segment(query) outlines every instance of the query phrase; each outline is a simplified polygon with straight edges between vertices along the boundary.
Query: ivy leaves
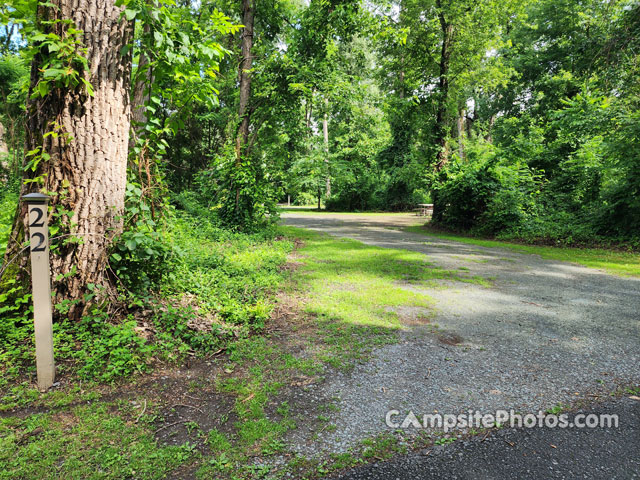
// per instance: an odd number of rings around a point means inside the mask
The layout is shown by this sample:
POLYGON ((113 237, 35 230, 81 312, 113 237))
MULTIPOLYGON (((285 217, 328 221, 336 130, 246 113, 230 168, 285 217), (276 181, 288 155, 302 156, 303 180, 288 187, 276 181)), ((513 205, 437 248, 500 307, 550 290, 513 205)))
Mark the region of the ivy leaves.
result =
POLYGON ((32 98, 45 97, 54 88, 69 88, 73 89, 83 85, 89 95, 93 97, 93 89, 89 81, 85 78, 84 73, 90 69, 85 55, 86 51, 82 41, 83 31, 76 28, 71 20, 41 21, 43 26, 49 26, 47 34, 36 30, 29 40, 33 47, 29 52, 29 57, 32 58, 37 55, 41 55, 45 59, 39 69, 40 79, 33 90, 32 98))

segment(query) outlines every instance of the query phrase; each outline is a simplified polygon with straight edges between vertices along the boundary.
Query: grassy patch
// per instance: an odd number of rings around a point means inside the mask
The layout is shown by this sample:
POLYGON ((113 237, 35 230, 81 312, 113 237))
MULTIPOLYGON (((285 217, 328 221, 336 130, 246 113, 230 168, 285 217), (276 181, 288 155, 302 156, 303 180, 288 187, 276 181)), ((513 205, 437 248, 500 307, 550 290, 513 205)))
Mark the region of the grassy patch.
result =
POLYGON ((211 453, 202 463, 197 472, 197 478, 260 478, 270 470, 267 466, 254 466, 252 459, 259 456, 266 457, 284 452, 286 446, 282 440, 284 433, 294 426, 287 402, 282 402, 275 408, 272 404, 288 378, 292 376, 296 370, 290 363, 283 351, 266 337, 255 336, 237 342, 232 346, 226 365, 226 370, 230 375, 217 381, 217 390, 235 396, 235 401, 232 411, 237 419, 232 426, 231 433, 223 433, 217 430, 208 431, 207 440, 211 453))
MULTIPOLYGON (((195 440, 179 446, 162 446, 153 434, 161 429, 165 435, 173 421, 158 416, 161 408, 146 396, 133 407, 130 401, 109 402, 100 398, 98 385, 68 386, 42 396, 26 384, 5 390, 5 407, 37 406, 45 412, 3 419, 0 429, 0 463, 6 478, 160 478, 172 475, 176 468, 187 469, 199 478, 255 478, 305 470, 303 477, 314 477, 364 462, 361 452, 338 455, 324 461, 279 467, 278 471, 257 460, 287 453, 283 437, 296 420, 283 393, 291 385, 298 387, 321 374, 326 365, 345 369, 366 358, 373 347, 395 341, 404 324, 395 309, 402 307, 429 309, 433 300, 418 291, 421 286, 433 287, 443 280, 483 282, 462 272, 447 271, 433 266, 425 255, 415 252, 379 248, 293 228, 283 228, 284 240, 195 232, 197 225, 180 225, 170 232, 174 241, 185 252, 161 287, 161 297, 169 303, 161 307, 153 324, 164 331, 148 342, 174 361, 197 352, 198 345, 225 348, 227 355, 213 360, 217 375, 211 377, 211 388, 230 401, 216 427, 205 428, 192 421, 179 422, 195 440), (292 320, 301 330, 285 332, 285 341, 267 320, 272 312, 273 295, 288 275, 289 294, 304 297, 292 320), (297 269, 281 268, 295 237, 303 242, 296 254, 297 269), (213 319, 213 329, 199 332, 190 327, 195 320, 213 319), (208 338, 218 338, 224 327, 231 332, 221 343, 210 344, 208 338), (301 342, 302 353, 289 349, 289 341, 301 342), (192 312, 188 314, 171 306, 182 302, 192 312)), ((367 459, 384 458, 401 448, 389 438, 379 438, 360 448, 367 459)), ((330 403, 309 420, 320 423, 322 432, 335 430, 329 411, 336 406, 330 403)), ((132 337, 119 333, 116 337, 124 352, 132 337)), ((103 367, 105 371, 115 349, 104 348, 103 367)), ((188 394, 197 396, 204 385, 196 385, 188 394)), ((118 387, 112 386, 110 392, 117 397, 118 387)))
POLYGON ((577 263, 586 267, 600 269, 614 275, 640 277, 640 254, 603 249, 586 248, 555 247, 526 245, 496 240, 491 240, 471 237, 439 232, 424 226, 412 226, 404 228, 404 230, 463 243, 493 248, 497 247, 510 249, 520 253, 535 254, 547 259, 577 263))
MULTIPOLYGON (((204 461, 198 472, 198 478, 259 478, 270 470, 267 466, 255 464, 254 456, 266 457, 286 452, 286 446, 282 441, 284 434, 295 425, 288 402, 278 400, 284 387, 294 379, 321 373, 325 365, 345 369, 364 359, 375 346, 393 342, 404 325, 393 308, 402 307, 431 308, 432 299, 407 287, 432 286, 439 280, 476 281, 461 274, 434 267, 423 254, 368 246, 358 241, 334 238, 326 235, 294 228, 282 228, 282 234, 303 241, 295 256, 296 269, 291 272, 290 293, 304 296, 293 324, 286 327, 290 337, 305 346, 304 354, 297 356, 288 351, 287 343, 270 336, 255 336, 234 343, 225 364, 229 376, 218 380, 217 389, 236 398, 233 412, 236 418, 232 434, 223 434, 218 431, 208 432, 208 442, 215 454, 204 461)), ((296 459, 283 469, 303 478, 310 478, 363 462, 361 457, 349 453, 318 462, 296 459)), ((367 458, 384 458, 397 449, 389 438, 381 438, 361 447, 367 458)), ((330 411, 335 405, 320 406, 317 416, 309 420, 318 424, 318 432, 332 432, 336 427, 330 423, 330 411)))
POLYGON ((155 479, 165 478, 168 473, 194 456, 194 448, 188 444, 177 447, 158 447, 149 428, 136 424, 119 413, 115 404, 96 404, 69 409, 63 412, 35 414, 22 419, 13 417, 0 419, 0 479, 60 479, 120 479, 124 478, 155 479))
POLYGON ((410 287, 435 286, 442 280, 469 282, 487 284, 483 279, 466 275, 462 272, 442 269, 434 266, 423 253, 370 246, 354 240, 336 238, 310 231, 287 227, 282 229, 290 236, 301 239, 305 244, 298 252, 302 265, 297 273, 297 281, 305 291, 306 299, 304 310, 315 318, 320 338, 316 339, 316 343, 322 343, 327 347, 320 356, 321 360, 335 366, 350 366, 354 360, 362 359, 375 346, 395 341, 397 331, 404 327, 396 311, 400 307, 432 308, 434 300, 423 293, 412 291, 410 287))
MULTIPOLYGON (((270 300, 284 278, 281 268, 293 246, 290 241, 275 238, 275 230, 252 235, 228 232, 217 227, 206 219, 193 217, 181 212, 169 216, 161 239, 173 253, 162 266, 163 274, 158 283, 143 291, 121 290, 117 313, 107 304, 95 305, 79 322, 59 321, 54 324, 54 345, 58 378, 77 376, 85 380, 109 382, 149 370, 155 361, 177 362, 189 355, 199 356, 222 348, 235 338, 262 330, 271 313, 270 300)), ((20 306, 0 309, 0 395, 4 396, 11 383, 34 374, 33 322, 30 313, 20 306)))
POLYGON ((280 451, 283 447, 278 437, 290 426, 284 414, 273 420, 266 415, 266 402, 279 388, 279 369, 293 368, 302 363, 282 356, 281 367, 275 368, 280 352, 270 347, 261 335, 271 314, 274 294, 287 276, 282 267, 294 244, 276 236, 274 231, 251 235, 223 231, 207 220, 178 212, 168 221, 161 240, 171 246, 173 254, 165 266, 161 281, 146 292, 124 292, 126 315, 115 318, 109 311, 96 308, 79 323, 57 322, 54 327, 57 374, 63 385, 42 395, 34 387, 33 321, 29 318, 5 313, 0 316, 0 344, 0 410, 21 409, 0 421, 0 478, 166 478, 177 467, 199 461, 207 447, 220 464, 242 470, 239 466, 248 461, 246 455, 280 451), (160 406, 147 398, 153 392, 141 390, 145 410, 130 411, 130 402, 111 403, 100 400, 101 392, 107 392, 106 398, 129 398, 136 381, 149 381, 139 374, 158 366, 180 365, 225 349, 230 353, 229 364, 247 368, 235 383, 220 384, 220 390, 238 396, 233 412, 238 419, 231 432, 201 432, 198 423, 178 422, 189 431, 190 441, 179 446, 163 446, 154 435, 161 421, 160 406), (129 405, 122 414, 120 403, 129 405), (231 447, 241 453, 232 456, 231 447))

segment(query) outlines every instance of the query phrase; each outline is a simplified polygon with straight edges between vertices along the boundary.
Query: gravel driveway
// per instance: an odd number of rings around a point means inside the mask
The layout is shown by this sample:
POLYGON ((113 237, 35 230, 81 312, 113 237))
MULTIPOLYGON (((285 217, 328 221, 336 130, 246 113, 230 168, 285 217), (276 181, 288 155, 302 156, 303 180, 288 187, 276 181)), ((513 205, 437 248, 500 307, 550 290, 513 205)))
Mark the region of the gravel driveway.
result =
POLYGON ((470 410, 492 413, 499 409, 512 409, 525 413, 545 410, 558 404, 571 404, 578 400, 601 398, 619 387, 640 381, 640 279, 611 276, 600 271, 497 248, 485 248, 402 231, 397 228, 419 222, 416 216, 372 216, 288 213, 282 216, 285 224, 324 232, 335 236, 352 238, 371 245, 423 252, 438 266, 447 269, 468 268, 468 273, 492 279, 492 287, 451 282, 445 287, 420 290, 436 299, 436 314, 432 321, 447 338, 455 338, 451 345, 432 333, 430 326, 408 324, 399 343, 377 349, 368 363, 359 365, 351 372, 331 374, 324 382, 299 392, 299 405, 308 405, 310 415, 314 406, 333 399, 339 409, 331 414, 330 422, 337 428, 317 434, 303 426, 293 431, 289 440, 296 451, 312 456, 321 452, 341 452, 366 437, 386 431, 385 416, 389 410, 413 411, 419 419, 424 414, 434 413, 461 414, 470 410))

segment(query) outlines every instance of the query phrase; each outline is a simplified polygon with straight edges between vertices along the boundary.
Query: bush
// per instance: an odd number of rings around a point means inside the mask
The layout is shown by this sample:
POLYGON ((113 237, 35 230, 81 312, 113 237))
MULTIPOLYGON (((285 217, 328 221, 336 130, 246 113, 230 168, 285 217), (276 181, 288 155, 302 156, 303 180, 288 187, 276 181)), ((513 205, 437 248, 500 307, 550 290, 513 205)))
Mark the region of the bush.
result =
MULTIPOLYGON (((164 219, 165 227, 155 232, 146 224, 122 235, 111 257, 112 267, 131 289, 121 292, 117 310, 108 304, 95 305, 81 321, 74 323, 64 320, 54 324, 54 345, 59 371, 72 371, 84 378, 106 382, 149 369, 154 358, 170 361, 178 361, 188 354, 202 355, 220 348, 233 339, 263 328, 271 313, 270 297, 283 277, 281 267, 292 247, 290 242, 275 238, 276 229, 267 229, 255 234, 244 234, 222 229, 209 219, 178 211, 169 211, 164 219)), ((10 271, 5 283, 0 310, 0 370, 3 374, 0 385, 34 370, 33 323, 30 311, 31 299, 15 281, 10 271)), ((63 311, 65 305, 57 304, 58 310, 63 311)))
POLYGON ((313 194, 306 192, 300 192, 293 198, 292 204, 296 206, 317 206, 317 196, 313 194))
POLYGON ((136 226, 135 230, 124 231, 114 244, 110 258, 110 266, 116 277, 129 290, 133 292, 144 292, 159 284, 166 273, 169 259, 175 252, 172 247, 165 242, 162 233, 152 230, 151 224, 142 224, 136 226))
POLYGON ((518 232, 537 214, 539 209, 536 202, 540 180, 528 167, 518 164, 510 165, 493 157, 474 162, 452 164, 444 173, 445 178, 434 188, 434 221, 450 228, 466 230, 481 234, 495 235, 501 232, 518 232))

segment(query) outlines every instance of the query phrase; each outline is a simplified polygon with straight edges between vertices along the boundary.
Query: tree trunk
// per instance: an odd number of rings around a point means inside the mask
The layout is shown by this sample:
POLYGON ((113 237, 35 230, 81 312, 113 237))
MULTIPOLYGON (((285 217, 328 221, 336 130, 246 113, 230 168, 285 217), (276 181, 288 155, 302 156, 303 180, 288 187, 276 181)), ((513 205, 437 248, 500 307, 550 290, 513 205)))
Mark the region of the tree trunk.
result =
POLYGON ((8 163, 9 152, 8 145, 5 138, 5 131, 4 127, 2 123, 0 123, 0 181, 4 175, 9 168, 9 161, 8 163))
POLYGON ((8 146, 5 137, 5 129, 2 123, 0 123, 0 155, 3 154, 8 154, 9 150, 8 151, 8 146))
POLYGON ((325 110, 323 118, 323 133, 324 141, 325 161, 325 165, 327 170, 326 183, 326 188, 325 195, 328 199, 331 195, 331 179, 329 169, 329 144, 328 121, 328 110, 329 102, 328 98, 324 98, 325 110))
POLYGON ((313 91, 312 94, 311 99, 307 99, 305 107, 305 122, 307 130, 307 132, 310 136, 311 129, 311 125, 313 106, 313 93, 314 95, 313 91))
POLYGON ((463 108, 459 113, 457 120, 458 147, 458 151, 461 162, 465 160, 464 144, 465 134, 465 123, 466 113, 463 108))
MULTIPOLYGON (((149 58, 145 51, 141 50, 139 54, 139 59, 133 89, 131 113, 131 122, 137 136, 143 125, 146 121, 146 114, 145 101, 148 101, 151 95, 152 80, 152 72, 149 66, 149 58)), ((144 26, 143 35, 149 35, 150 31, 150 27, 147 22, 144 26)), ((133 135, 130 141, 135 142, 135 138, 133 135)))
MULTIPOLYGON (((253 43, 254 11, 254 4, 253 0, 242 0, 243 22, 244 27, 241 39, 241 60, 238 73, 240 94, 239 95, 239 106, 238 113, 240 122, 236 138, 236 145, 235 149, 236 157, 236 168, 240 167, 245 147, 248 141, 250 121, 250 113, 249 105, 251 93, 251 76, 252 60, 251 51, 253 43)), ((236 185, 236 193, 235 206, 237 211, 239 207, 240 193, 240 187, 236 185)))
MULTIPOLYGON (((405 66, 406 62, 405 55, 405 48, 401 46, 400 61, 400 67, 398 77, 398 95, 400 99, 404 99, 406 95, 405 74, 405 66)), ((399 5, 399 13, 398 20, 400 25, 405 25, 405 2, 400 0, 399 5)))
MULTIPOLYGON (((84 88, 54 88, 45 97, 30 99, 27 105, 26 152, 41 147, 51 158, 41 160, 34 171, 26 170, 25 180, 39 180, 23 183, 21 194, 42 190, 52 195, 50 212, 70 211, 69 216, 53 217, 50 223, 58 222, 60 229, 57 235, 68 234, 67 240, 76 238, 80 241, 52 242, 51 261, 55 303, 70 300, 69 318, 76 320, 83 314, 88 284, 109 288, 110 284, 105 272, 109 248, 113 238, 121 232, 126 183, 127 150, 130 124, 130 107, 131 57, 121 54, 121 49, 132 40, 133 24, 121 18, 122 8, 116 7, 114 0, 52 0, 47 6, 39 4, 37 14, 39 28, 46 33, 52 32, 64 38, 68 25, 53 20, 71 20, 82 33, 89 69, 83 74, 93 87, 94 97, 89 96, 84 88), (44 135, 54 130, 58 135, 44 135)), ((5 259, 20 249, 25 237, 26 222, 25 209, 19 206, 5 259)), ((44 59, 38 53, 32 64, 30 94, 39 82, 44 59)), ((18 274, 25 279, 28 274, 26 254, 18 274)))
POLYGON ((434 131, 435 140, 438 150, 436 161, 436 169, 441 170, 447 162, 446 133, 446 111, 448 99, 449 83, 448 75, 449 71, 453 33, 453 24, 448 22, 445 17, 440 0, 436 0, 437 9, 442 33, 442 44, 439 68, 439 86, 436 115, 436 121, 434 131))
POLYGON ((495 123, 496 117, 495 115, 491 115, 490 119, 489 120, 488 130, 487 132, 486 139, 489 143, 493 143, 492 131, 495 123))

